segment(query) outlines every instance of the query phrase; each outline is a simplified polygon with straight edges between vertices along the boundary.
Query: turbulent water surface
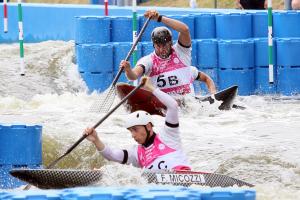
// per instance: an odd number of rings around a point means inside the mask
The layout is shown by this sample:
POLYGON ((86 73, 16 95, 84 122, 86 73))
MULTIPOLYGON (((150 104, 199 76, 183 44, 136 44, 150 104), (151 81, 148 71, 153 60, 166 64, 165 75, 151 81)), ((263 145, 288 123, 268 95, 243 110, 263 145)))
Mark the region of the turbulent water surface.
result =
MULTIPOLYGON (((246 106, 247 110, 218 111, 217 106, 200 105, 190 100, 188 109, 180 112, 180 122, 183 146, 189 157, 194 170, 216 172, 247 181, 256 185, 257 199, 262 200, 276 199, 289 200, 300 198, 300 137, 300 101, 295 97, 249 96, 251 97, 238 97, 236 104, 246 106)), ((47 41, 42 43, 32 44, 25 44, 25 54, 26 76, 19 76, 19 69, 18 44, 0 44, 0 122, 11 124, 39 124, 43 126, 43 157, 44 165, 48 164, 60 155, 80 137, 84 128, 93 125, 105 115, 103 114, 89 112, 90 105, 100 97, 97 93, 87 94, 85 85, 77 71, 77 67, 74 63, 74 42, 47 41)), ((146 181, 139 177, 140 170, 135 168, 105 161, 95 150, 96 149, 86 141, 60 162, 57 167, 87 169, 103 167, 106 175, 100 185, 122 186, 127 185, 144 185, 146 181)), ((123 126, 126 115, 126 111, 121 107, 98 127, 99 136, 107 143, 117 147, 124 148, 134 144, 128 131, 123 126)), ((158 127, 164 125, 161 117, 155 116, 154 120, 158 127)), ((114 105, 118 102, 119 98, 115 98, 114 105)))

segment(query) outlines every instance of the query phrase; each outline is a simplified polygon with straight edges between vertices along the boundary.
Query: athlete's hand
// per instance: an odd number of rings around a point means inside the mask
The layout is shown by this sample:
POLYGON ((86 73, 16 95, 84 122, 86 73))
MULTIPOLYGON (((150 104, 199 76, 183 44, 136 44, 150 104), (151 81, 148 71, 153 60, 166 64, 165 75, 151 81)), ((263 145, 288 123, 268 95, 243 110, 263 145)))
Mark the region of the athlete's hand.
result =
POLYGON ((131 69, 130 63, 128 61, 124 60, 123 59, 120 63, 120 68, 121 68, 126 72, 130 71, 131 69))
POLYGON ((145 83, 143 87, 144 89, 149 91, 152 92, 155 90, 155 89, 152 83, 150 78, 145 76, 143 78, 142 76, 141 82, 144 82, 145 83))
POLYGON ((159 16, 159 12, 155 10, 149 10, 145 12, 144 15, 145 18, 150 18, 151 16, 151 19, 157 21, 157 20, 159 16))
POLYGON ((87 137, 87 141, 88 140, 94 143, 98 140, 99 140, 96 130, 93 128, 89 128, 89 127, 84 130, 84 135, 87 135, 86 139, 87 137))

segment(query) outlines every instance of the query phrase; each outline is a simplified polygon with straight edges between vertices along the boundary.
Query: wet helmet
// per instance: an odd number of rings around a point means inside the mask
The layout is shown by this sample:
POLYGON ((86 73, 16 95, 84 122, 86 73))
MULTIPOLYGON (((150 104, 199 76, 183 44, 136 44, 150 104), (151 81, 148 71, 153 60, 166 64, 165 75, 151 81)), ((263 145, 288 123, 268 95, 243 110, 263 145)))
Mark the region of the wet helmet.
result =
POLYGON ((148 112, 143 111, 139 110, 141 111, 136 111, 128 115, 125 124, 125 126, 127 129, 134 126, 139 125, 144 125, 144 126, 150 123, 153 125, 152 121, 152 117, 151 116, 148 112))
POLYGON ((151 35, 152 41, 155 44, 165 44, 171 41, 172 41, 172 34, 170 30, 166 27, 162 27, 164 26, 160 27, 157 27, 153 30, 151 35))

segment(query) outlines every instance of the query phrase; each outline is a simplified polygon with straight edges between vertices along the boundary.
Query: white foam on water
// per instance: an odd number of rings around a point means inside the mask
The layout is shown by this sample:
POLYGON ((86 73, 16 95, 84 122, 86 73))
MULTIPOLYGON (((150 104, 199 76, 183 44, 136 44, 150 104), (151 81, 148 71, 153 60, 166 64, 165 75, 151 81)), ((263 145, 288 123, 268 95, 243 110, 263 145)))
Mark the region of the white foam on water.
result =
MULTIPOLYGON (((246 110, 219 111, 216 105, 203 104, 190 100, 186 109, 180 111, 180 124, 183 146, 190 160, 194 170, 221 173, 256 185, 257 195, 258 200, 280 199, 285 200, 299 199, 300 179, 300 133, 300 102, 298 97, 291 98, 276 96, 251 96, 247 97, 238 97, 235 104, 245 106, 246 110)), ((0 52, 7 52, 0 55, 0 123, 6 123, 39 124, 43 126, 43 150, 44 165, 48 164, 62 154, 80 138, 85 127, 95 125, 105 114, 88 112, 91 105, 100 95, 96 93, 88 94, 84 83, 77 72, 77 67, 73 62, 74 58, 74 42, 49 41, 34 44, 25 44, 25 60, 27 72, 25 77, 19 77, 18 72, 18 44, 0 45, 0 52)), ((101 168, 105 165, 106 173, 100 185, 113 186, 142 185, 146 182, 139 176, 140 170, 133 167, 105 161, 88 141, 83 141, 69 156, 63 159, 57 167, 86 169, 101 168)), ((118 110, 105 120, 97 129, 99 136, 105 143, 122 149, 127 148, 134 144, 130 134, 123 126, 127 114, 122 105, 118 110)), ((164 122, 163 118, 155 115, 154 119, 155 127, 163 126, 164 122)), ((117 96, 112 107, 120 101, 117 96)))

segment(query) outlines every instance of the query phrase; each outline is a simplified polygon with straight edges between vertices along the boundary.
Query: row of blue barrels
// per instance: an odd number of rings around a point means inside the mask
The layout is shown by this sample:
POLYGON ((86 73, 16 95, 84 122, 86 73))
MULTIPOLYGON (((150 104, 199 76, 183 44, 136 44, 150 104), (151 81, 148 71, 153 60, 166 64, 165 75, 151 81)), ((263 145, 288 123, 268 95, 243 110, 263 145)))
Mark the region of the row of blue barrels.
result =
POLYGON ((58 190, 44 190, 22 191, 0 192, 0 199, 13 200, 17 199, 20 200, 34 200, 38 199, 49 200, 90 200, 94 199, 109 200, 256 200, 256 194, 255 190, 235 188, 188 188, 169 186, 149 186, 147 187, 87 187, 58 190))
MULTIPOLYGON (((267 21, 268 17, 266 12, 243 13, 197 13, 188 15, 174 16, 169 16, 187 24, 189 27, 192 39, 209 39, 213 38, 220 39, 243 39, 263 37, 267 37, 268 26, 267 21)), ((124 16, 107 17, 95 16, 82 16, 76 18, 75 43, 79 44, 94 43, 123 42, 128 42, 132 41, 132 18, 124 16)), ((300 16, 300 12, 294 11, 290 11, 286 12, 275 12, 273 16, 273 37, 283 38, 294 37, 300 37, 300 30, 299 26, 300 16)), ((140 41, 151 41, 151 33, 154 28, 163 24, 153 21, 151 21, 144 33, 140 41)), ((145 17, 139 17, 139 25, 138 32, 145 22, 145 17)), ((175 39, 178 34, 176 31, 172 30, 175 39)))
MULTIPOLYGON (((213 78, 219 89, 223 89, 231 85, 235 84, 239 85, 240 90, 239 95, 250 95, 256 93, 280 93, 286 95, 290 95, 300 93, 300 38, 274 40, 274 55, 275 71, 274 69, 275 84, 268 84, 268 42, 267 38, 260 38, 254 40, 250 39, 246 40, 217 40, 213 39, 193 40, 192 53, 192 65, 196 66, 198 69, 207 73, 213 78)), ((77 60, 79 70, 91 91, 96 90, 103 91, 110 85, 119 68, 120 61, 125 58, 132 44, 128 42, 121 43, 95 44, 76 44, 77 60)), ((153 46, 151 42, 139 43, 137 53, 139 57, 149 54, 153 51, 153 46)), ((118 81, 126 82, 127 80, 124 73, 118 81)))
POLYGON ((9 170, 16 168, 37 168, 41 166, 42 162, 42 127, 38 125, 0 125, 0 188, 5 189, 10 188, 14 188, 26 184, 9 175, 9 170))

